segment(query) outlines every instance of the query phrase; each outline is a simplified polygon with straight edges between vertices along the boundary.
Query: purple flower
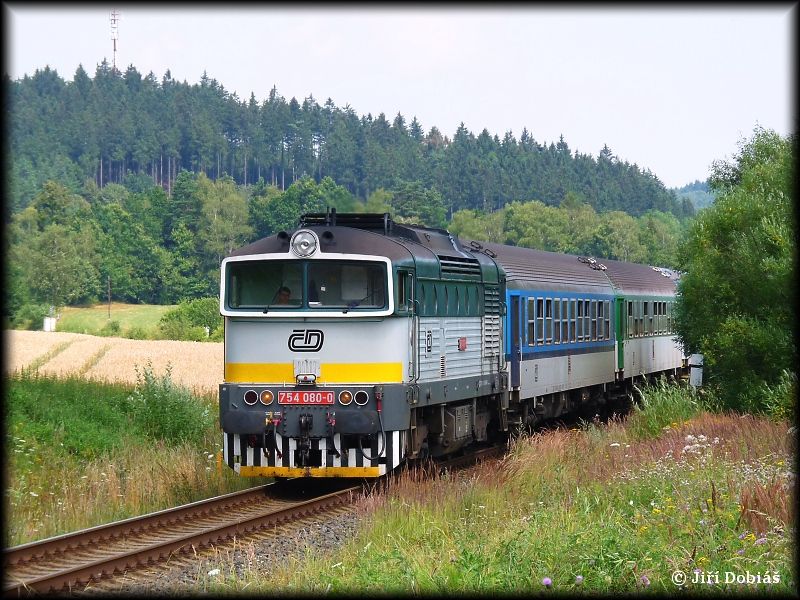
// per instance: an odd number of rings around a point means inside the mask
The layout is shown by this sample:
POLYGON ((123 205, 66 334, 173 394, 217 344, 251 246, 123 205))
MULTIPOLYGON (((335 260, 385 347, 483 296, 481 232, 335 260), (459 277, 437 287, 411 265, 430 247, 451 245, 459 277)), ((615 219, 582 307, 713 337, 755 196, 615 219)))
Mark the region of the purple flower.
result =
POLYGON ((579 585, 583 583, 584 577, 581 575, 577 575, 575 579, 575 583, 579 585))
POLYGON ((542 579, 542 585, 543 585, 548 588, 552 586, 552 582, 551 578, 547 577, 546 577, 542 579))
POLYGON ((745 538, 746 536, 746 532, 743 532, 737 537, 741 540, 745 538))
POLYGON ((741 549, 737 551, 738 556, 739 555, 743 555, 744 553, 744 549, 741 549))
POLYGON ((754 545, 762 545, 766 543, 767 542, 767 538, 763 537, 754 541, 754 545))
POLYGON ((701 573, 702 571, 703 570, 699 568, 696 568, 692 571, 695 573, 701 573))
POLYGON ((640 578, 640 583, 644 586, 646 587, 650 585, 650 581, 648 577, 646 575, 642 575, 640 578))

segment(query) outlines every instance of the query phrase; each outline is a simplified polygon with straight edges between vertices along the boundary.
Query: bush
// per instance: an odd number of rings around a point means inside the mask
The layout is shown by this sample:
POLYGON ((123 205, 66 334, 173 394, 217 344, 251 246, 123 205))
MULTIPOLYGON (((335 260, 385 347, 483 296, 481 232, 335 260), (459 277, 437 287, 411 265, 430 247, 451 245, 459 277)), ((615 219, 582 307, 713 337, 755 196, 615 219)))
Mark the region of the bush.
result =
POLYGON ((198 341, 214 338, 216 333, 221 330, 223 321, 219 311, 219 300, 215 297, 208 297, 182 302, 175 308, 165 313, 160 322, 159 327, 162 336, 167 339, 172 339, 198 341))
POLYGON ((158 378, 153 372, 152 365, 150 361, 142 369, 136 368, 137 382, 135 390, 127 399, 128 406, 138 425, 150 438, 163 440, 172 446, 183 441, 202 445, 205 432, 212 424, 214 418, 209 407, 193 396, 189 390, 173 383, 171 379, 171 365, 167 365, 165 374, 158 378))
POLYGON ((49 305, 32 303, 22 305, 12 317, 11 326, 16 329, 39 330, 43 328, 44 318, 49 315, 50 311, 49 305))
POLYGON ((116 337, 120 336, 121 332, 121 325, 119 321, 115 320, 113 321, 109 321, 98 331, 98 335, 106 337, 116 337))
POLYGON ((763 397, 762 403, 766 407, 768 412, 773 418, 781 420, 794 421, 795 413, 795 407, 797 388, 797 375, 793 372, 784 370, 777 384, 773 386, 762 384, 760 391, 763 397))
POLYGON ((163 339, 187 341, 203 341, 207 339, 206 332, 204 328, 200 326, 195 326, 183 319, 172 319, 165 322, 162 321, 159 325, 159 337, 163 339))
POLYGON ((144 328, 139 326, 130 327, 126 332, 124 336, 130 339, 141 340, 153 339, 153 334, 144 328))
POLYGON ((714 163, 710 184, 718 196, 714 204, 700 213, 680 249, 682 276, 678 285, 678 298, 674 316, 677 331, 687 353, 703 353, 709 390, 716 394, 720 408, 753 413, 769 412, 765 399, 781 404, 766 391, 780 389, 781 373, 795 369, 797 357, 793 336, 795 313, 794 279, 795 229, 792 207, 793 192, 792 179, 795 140, 758 128, 751 140, 744 143, 734 163, 714 163))

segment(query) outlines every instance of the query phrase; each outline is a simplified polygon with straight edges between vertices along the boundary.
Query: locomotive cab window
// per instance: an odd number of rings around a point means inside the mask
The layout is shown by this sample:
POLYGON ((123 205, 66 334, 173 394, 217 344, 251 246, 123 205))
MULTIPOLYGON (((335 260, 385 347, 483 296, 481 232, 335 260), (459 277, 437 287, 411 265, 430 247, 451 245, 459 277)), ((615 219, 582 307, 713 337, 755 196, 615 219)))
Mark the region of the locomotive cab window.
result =
POLYGON ((357 310, 382 309, 387 306, 387 276, 386 267, 383 263, 350 261, 246 260, 230 262, 226 268, 225 305, 232 310, 245 310, 262 309, 266 311, 332 309, 357 310))
POLYGON ((243 261, 231 263, 228 267, 227 306, 232 309, 274 308, 296 308, 303 303, 302 265, 296 261, 243 261))
POLYGON ((313 309, 320 308, 384 308, 386 304, 386 270, 384 264, 352 263, 333 261, 315 261, 308 264, 309 296, 309 307, 313 309))

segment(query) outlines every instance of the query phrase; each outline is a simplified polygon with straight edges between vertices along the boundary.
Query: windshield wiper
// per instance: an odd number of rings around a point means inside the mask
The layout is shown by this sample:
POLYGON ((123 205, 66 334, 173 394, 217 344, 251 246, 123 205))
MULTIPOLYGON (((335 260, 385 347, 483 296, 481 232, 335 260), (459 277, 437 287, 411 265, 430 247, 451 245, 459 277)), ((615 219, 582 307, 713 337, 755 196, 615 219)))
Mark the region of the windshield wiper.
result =
POLYGON ((364 301, 368 299, 372 300, 376 294, 377 290, 376 290, 364 297, 358 300, 353 300, 349 302, 346 307, 343 311, 343 314, 345 314, 351 309, 357 307, 364 301))

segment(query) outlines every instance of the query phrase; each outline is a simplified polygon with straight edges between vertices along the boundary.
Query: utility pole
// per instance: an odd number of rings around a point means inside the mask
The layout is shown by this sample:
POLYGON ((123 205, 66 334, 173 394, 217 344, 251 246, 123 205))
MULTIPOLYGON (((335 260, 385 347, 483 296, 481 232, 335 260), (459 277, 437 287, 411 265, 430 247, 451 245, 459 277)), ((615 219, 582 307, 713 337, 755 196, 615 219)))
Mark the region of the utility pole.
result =
POLYGON ((120 15, 116 9, 113 9, 111 13, 111 38, 113 42, 113 50, 112 67, 116 72, 116 60, 118 33, 118 23, 120 15))

